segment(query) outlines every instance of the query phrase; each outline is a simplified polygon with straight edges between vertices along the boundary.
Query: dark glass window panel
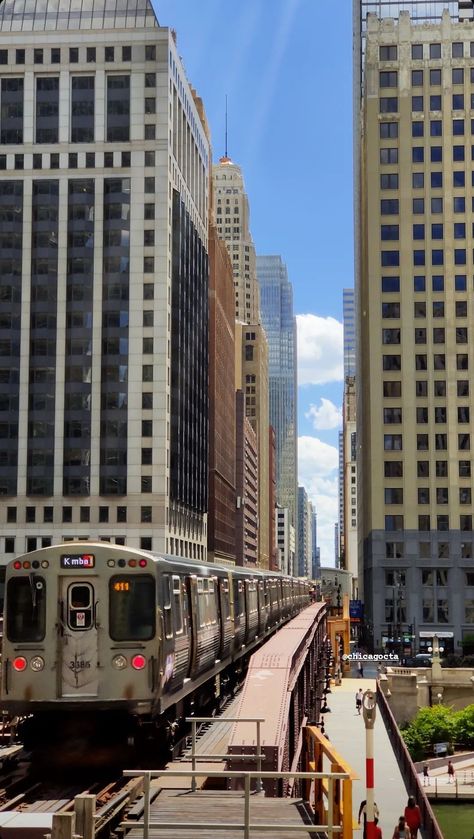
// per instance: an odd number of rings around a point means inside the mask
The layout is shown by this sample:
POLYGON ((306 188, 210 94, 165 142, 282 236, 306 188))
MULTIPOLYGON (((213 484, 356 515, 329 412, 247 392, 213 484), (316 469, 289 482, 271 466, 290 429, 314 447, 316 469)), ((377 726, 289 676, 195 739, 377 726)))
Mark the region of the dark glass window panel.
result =
POLYGON ((88 63, 94 63, 96 60, 96 48, 94 47, 87 47, 86 52, 86 59, 88 63))
POLYGON ((95 95, 95 80, 94 76, 73 76, 71 88, 71 142, 94 142, 95 95))
POLYGON ((1 99, 0 120, 1 124, 0 139, 0 143, 11 145, 23 143, 24 84, 22 78, 8 77, 1 78, 1 99))
POLYGON ((48 76, 36 78, 36 143, 57 143, 59 139, 59 77, 48 76))
POLYGON ((123 46, 122 49, 122 61, 124 62, 128 62, 132 60, 132 47, 130 46, 123 46))
POLYGON ((107 78, 107 140, 110 142, 125 141, 129 141, 130 129, 130 77, 127 75, 109 75, 107 78))
POLYGON ((54 64, 59 64, 61 60, 61 52, 60 48, 52 48, 51 51, 51 63, 54 64))

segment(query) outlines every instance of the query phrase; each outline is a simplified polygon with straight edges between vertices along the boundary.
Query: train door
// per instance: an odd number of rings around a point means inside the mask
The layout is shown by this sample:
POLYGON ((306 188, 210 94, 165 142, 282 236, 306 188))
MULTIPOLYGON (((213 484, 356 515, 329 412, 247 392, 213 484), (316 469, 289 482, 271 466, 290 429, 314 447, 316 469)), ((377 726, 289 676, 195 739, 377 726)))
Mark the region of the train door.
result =
POLYGON ((59 679, 58 693, 60 697, 86 696, 91 697, 97 696, 99 687, 98 670, 98 635, 95 613, 96 609, 95 582, 92 578, 85 579, 79 577, 65 576, 59 578, 59 605, 60 611, 58 627, 59 679))

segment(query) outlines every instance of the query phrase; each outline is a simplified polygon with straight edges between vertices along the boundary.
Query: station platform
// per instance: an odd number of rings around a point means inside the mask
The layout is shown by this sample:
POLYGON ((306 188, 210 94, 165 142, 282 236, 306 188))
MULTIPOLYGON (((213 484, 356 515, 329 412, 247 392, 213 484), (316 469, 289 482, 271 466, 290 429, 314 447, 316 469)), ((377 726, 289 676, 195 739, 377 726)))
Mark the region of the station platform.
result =
MULTIPOLYGON (((376 691, 375 669, 373 678, 344 678, 340 686, 331 685, 331 694, 326 698, 331 712, 324 715, 325 732, 333 744, 358 775, 360 779, 353 781, 353 803, 354 817, 356 821, 360 803, 365 797, 365 730, 363 716, 357 712, 355 699, 358 689, 376 691)), ((375 801, 379 809, 379 823, 383 836, 391 837, 399 816, 403 814, 410 792, 406 788, 388 737, 383 720, 378 712, 375 723, 374 730, 375 801)), ((362 838, 362 827, 354 833, 355 839, 362 838)))

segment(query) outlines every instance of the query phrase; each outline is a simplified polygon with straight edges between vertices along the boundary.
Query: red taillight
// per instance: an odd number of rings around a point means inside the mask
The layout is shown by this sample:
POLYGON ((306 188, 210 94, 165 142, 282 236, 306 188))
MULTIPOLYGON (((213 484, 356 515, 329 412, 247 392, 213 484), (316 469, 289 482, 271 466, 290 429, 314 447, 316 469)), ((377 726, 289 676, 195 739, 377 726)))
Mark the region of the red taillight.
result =
POLYGON ((13 568, 16 570, 18 570, 22 568, 22 566, 21 562, 17 560, 13 564, 13 568))
POLYGON ((140 559, 139 562, 139 566, 143 568, 147 566, 147 560, 145 559, 140 559))
POLYGON ((12 663, 13 665, 14 670, 18 672, 21 672, 25 670, 27 666, 27 661, 25 657, 19 656, 14 659, 12 663))
MULTIPOLYGON (((133 657, 131 661, 132 667, 137 670, 141 670, 145 668, 146 664, 146 658, 142 655, 138 654, 134 656, 133 657)), ((26 667, 26 662, 25 665, 26 667)))

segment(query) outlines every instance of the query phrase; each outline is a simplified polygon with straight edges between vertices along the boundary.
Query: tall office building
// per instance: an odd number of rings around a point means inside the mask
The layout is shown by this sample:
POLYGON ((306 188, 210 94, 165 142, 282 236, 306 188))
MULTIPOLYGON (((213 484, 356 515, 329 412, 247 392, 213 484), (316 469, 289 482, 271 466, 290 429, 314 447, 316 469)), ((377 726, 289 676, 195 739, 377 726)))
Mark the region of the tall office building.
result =
POLYGON ((293 290, 288 278, 287 269, 280 256, 257 256, 257 273, 260 290, 261 319, 268 339, 269 353, 269 376, 270 422, 275 430, 276 440, 276 461, 277 501, 280 506, 289 507, 292 524, 297 528, 297 379, 296 356, 296 320, 293 313, 293 290))
POLYGON ((311 578, 314 580, 319 579, 321 566, 320 563, 320 549, 317 545, 317 514, 313 506, 311 522, 312 538, 312 565, 311 578))
POLYGON ((339 431, 338 434, 338 532, 339 536, 338 553, 338 558, 341 563, 341 567, 344 567, 344 552, 345 548, 344 541, 344 458, 344 435, 343 431, 339 431))
POLYGON ((212 172, 215 200, 216 222, 219 236, 226 242, 233 266, 235 297, 235 316, 237 320, 250 324, 260 323, 259 306, 259 291, 256 274, 255 249, 250 230, 250 215, 248 198, 245 189, 241 168, 228 157, 222 157, 218 164, 213 165, 212 172))
POLYGON ((344 549, 341 555, 341 567, 352 573, 353 597, 357 597, 358 587, 358 549, 357 526, 357 495, 358 491, 357 480, 357 471, 356 394, 356 381, 355 377, 348 376, 345 381, 343 408, 343 497, 344 514, 343 518, 344 536, 344 549))
POLYGON ((29 5, 21 0, 4 0, 0 7, 0 326, 1 545, 1 553, 16 553, 52 543, 84 536, 206 559, 208 441, 208 259, 209 143, 170 30, 159 27, 150 1, 94 0, 94 4, 51 0, 29 5))
POLYGON ((298 548, 297 552, 298 558, 298 576, 311 578, 312 570, 312 534, 313 512, 313 506, 304 487, 299 485, 298 490, 298 525, 297 529, 298 537, 298 548))
POLYGON ((236 389, 243 391, 245 399, 245 414, 256 434, 258 457, 258 566, 264 568, 270 568, 270 528, 273 524, 270 508, 270 485, 271 481, 270 468, 269 409, 268 358, 268 346, 265 332, 261 324, 244 324, 237 321, 235 325, 236 377, 236 389))
POLYGON ((208 560, 234 563, 236 556, 236 429, 235 402, 235 339, 234 294, 232 268, 225 243, 218 237, 215 227, 211 224, 209 234, 209 261, 210 265, 209 302, 209 499, 208 522, 208 560))
POLYGON ((355 289, 346 287, 343 291, 343 335, 344 357, 344 378, 356 375, 356 323, 355 300, 355 289))
POLYGON ((472 307, 474 192, 471 175, 471 151, 474 37, 472 23, 457 21, 446 11, 439 22, 419 25, 404 11, 397 20, 381 20, 372 14, 367 20, 362 110, 359 296, 360 370, 357 417, 364 475, 357 476, 362 505, 359 528, 366 613, 377 643, 392 635, 396 623, 398 636, 415 624, 420 642, 431 633, 444 632, 446 650, 474 629, 474 564, 471 443, 473 428, 470 367, 473 363, 474 311, 472 307))

